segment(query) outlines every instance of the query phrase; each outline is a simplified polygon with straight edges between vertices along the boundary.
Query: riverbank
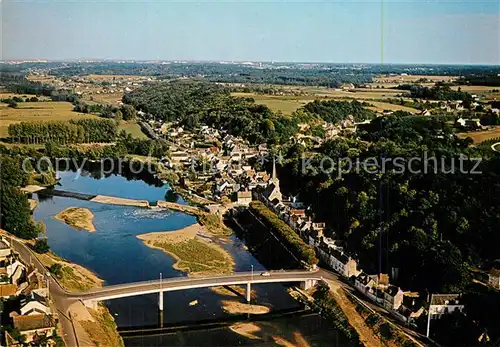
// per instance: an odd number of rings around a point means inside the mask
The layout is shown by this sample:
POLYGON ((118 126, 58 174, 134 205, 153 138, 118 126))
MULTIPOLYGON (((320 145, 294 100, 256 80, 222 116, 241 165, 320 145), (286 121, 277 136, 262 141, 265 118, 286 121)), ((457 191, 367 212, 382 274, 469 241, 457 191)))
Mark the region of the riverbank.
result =
POLYGON ((93 223, 94 215, 88 208, 69 207, 55 215, 54 218, 63 222, 77 229, 84 230, 95 233, 96 229, 93 223))
MULTIPOLYGON (((104 305, 100 305, 96 310, 90 309, 84 306, 80 301, 71 305, 68 309, 68 314, 72 317, 73 321, 74 330, 80 345, 85 346, 123 346, 123 341, 118 332, 116 324, 108 309, 104 305)), ((36 255, 44 265, 50 270, 54 264, 60 264, 60 269, 53 275, 65 290, 74 292, 85 291, 103 286, 104 281, 91 271, 80 265, 71 263, 59 257, 55 254, 51 252, 36 255)))
POLYGON ((148 247, 162 250, 176 260, 173 266, 175 269, 186 272, 190 276, 204 276, 226 274, 233 272, 234 264, 234 260, 229 253, 221 246, 215 243, 217 236, 210 233, 208 229, 200 224, 198 223, 179 230, 167 232, 156 232, 138 235, 136 236, 148 247))
POLYGON ((46 268, 50 269, 55 264, 60 264, 60 269, 59 274, 56 278, 63 288, 69 291, 77 292, 86 291, 95 288, 102 287, 104 281, 97 276, 96 274, 82 266, 66 261, 50 251, 44 254, 35 254, 46 268))
MULTIPOLYGON (((90 315, 84 318, 77 315, 79 322, 86 332, 91 342, 97 346, 110 346, 123 347, 124 343, 122 337, 118 334, 117 326, 113 317, 105 306, 101 302, 97 309, 87 309, 90 315)), ((87 341, 85 344, 81 343, 81 345, 89 346, 87 341)))

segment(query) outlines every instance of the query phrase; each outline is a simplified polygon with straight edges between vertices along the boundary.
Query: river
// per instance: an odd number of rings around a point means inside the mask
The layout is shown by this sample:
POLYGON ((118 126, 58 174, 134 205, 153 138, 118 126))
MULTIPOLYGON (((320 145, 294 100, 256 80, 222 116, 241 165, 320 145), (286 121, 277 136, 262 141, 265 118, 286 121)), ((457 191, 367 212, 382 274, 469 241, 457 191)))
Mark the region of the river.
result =
MULTIPOLYGON (((172 268, 173 260, 164 252, 146 247, 135 235, 149 232, 178 230, 196 222, 195 217, 180 212, 152 210, 133 207, 108 205, 62 197, 43 197, 34 213, 34 219, 43 221, 47 228, 48 241, 53 251, 62 257, 90 269, 105 281, 106 285, 156 279, 161 275, 165 278, 187 275, 172 268), (53 218, 59 211, 71 206, 89 208, 93 213, 96 232, 92 233, 77 230, 53 218)), ((149 185, 143 181, 112 175, 98 179, 86 172, 59 171, 61 189, 91 194, 99 194, 152 201, 163 200, 169 185, 149 185)), ((164 300, 163 324, 193 322, 225 317, 220 301, 227 298, 215 293, 208 288, 165 293, 164 300), (198 305, 188 304, 197 299, 198 305)), ((225 327, 215 329, 130 338, 125 338, 126 346, 194 345, 238 345, 255 344, 256 340, 238 335, 225 327)), ((120 328, 147 326, 156 326, 160 323, 157 306, 158 297, 154 294, 113 300, 105 302, 120 328)), ((310 337, 321 344, 338 338, 336 331, 316 315, 307 318, 289 317, 272 321, 272 327, 261 330, 269 336, 286 335, 290 330, 310 337)), ((257 293, 257 303, 270 306, 273 311, 300 307, 289 295, 284 286, 277 284, 253 285, 257 293)), ((228 243, 223 245, 235 259, 235 271, 249 271, 252 265, 257 273, 266 269, 246 248, 243 242, 233 235, 228 243)))

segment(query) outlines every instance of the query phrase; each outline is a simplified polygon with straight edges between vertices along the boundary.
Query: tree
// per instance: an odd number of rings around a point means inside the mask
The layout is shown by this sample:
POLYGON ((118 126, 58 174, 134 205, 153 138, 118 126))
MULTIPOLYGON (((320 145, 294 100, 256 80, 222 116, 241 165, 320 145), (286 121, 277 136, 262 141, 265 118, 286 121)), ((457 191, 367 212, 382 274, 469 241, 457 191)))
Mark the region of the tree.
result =
POLYGON ((42 254, 47 253, 50 249, 50 247, 46 239, 38 239, 33 247, 34 251, 40 254, 42 254))
POLYGON ((136 116, 136 112, 135 108, 131 105, 127 105, 125 104, 121 106, 121 111, 123 115, 123 119, 126 121, 131 121, 135 120, 136 116))
POLYGON ((5 185, 1 186, 1 227, 18 237, 26 239, 31 239, 36 237, 39 230, 35 225, 31 217, 31 212, 27 196, 16 187, 5 185))
POLYGON ((63 273, 63 266, 59 263, 55 263, 49 268, 49 272, 58 278, 61 278, 63 273))
POLYGON ((114 115, 114 118, 117 124, 121 124, 120 123, 123 119, 123 115, 121 111, 119 110, 117 110, 114 115))
POLYGON ((15 108, 17 108, 18 104, 17 102, 12 99, 8 101, 8 107, 15 108))

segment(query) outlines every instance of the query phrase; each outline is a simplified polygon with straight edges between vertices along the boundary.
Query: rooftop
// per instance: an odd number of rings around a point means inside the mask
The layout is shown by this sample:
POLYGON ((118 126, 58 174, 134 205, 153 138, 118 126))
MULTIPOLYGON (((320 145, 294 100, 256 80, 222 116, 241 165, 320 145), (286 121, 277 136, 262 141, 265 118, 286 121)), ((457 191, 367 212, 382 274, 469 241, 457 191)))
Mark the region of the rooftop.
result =
POLYGON ((500 269, 492 268, 489 272, 490 275, 496 277, 500 277, 500 269))
POLYGON ((41 314, 37 314, 35 315, 29 315, 23 316, 21 315, 13 317, 14 327, 21 331, 25 331, 41 329, 48 328, 56 326, 55 325, 51 317, 47 315, 41 314))
POLYGON ((9 242, 3 239, 0 239, 0 250, 3 249, 10 249, 10 244, 8 243, 9 242))
POLYGON ((14 284, 1 284, 0 287, 0 297, 10 297, 11 295, 15 295, 17 290, 17 286, 14 284))
POLYGON ((459 305, 460 303, 459 298, 460 300, 460 294, 433 294, 431 297, 431 305, 459 305))

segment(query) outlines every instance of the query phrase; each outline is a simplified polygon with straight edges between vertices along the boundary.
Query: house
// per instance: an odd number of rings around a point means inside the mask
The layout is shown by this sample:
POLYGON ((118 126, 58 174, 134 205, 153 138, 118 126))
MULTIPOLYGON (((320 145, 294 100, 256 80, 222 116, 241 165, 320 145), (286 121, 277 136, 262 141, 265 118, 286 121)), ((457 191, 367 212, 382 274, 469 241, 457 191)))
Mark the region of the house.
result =
POLYGON ((20 309, 21 315, 28 315, 47 314, 47 315, 51 313, 50 308, 47 304, 45 298, 33 292, 28 296, 21 300, 21 307, 20 309))
POLYGON ((39 336, 44 336, 51 337, 55 332, 56 328, 56 324, 52 316, 48 315, 40 314, 24 316, 16 314, 12 316, 14 328, 15 328, 26 338, 25 342, 30 343, 36 340, 39 336))
POLYGON ((384 295, 384 307, 388 310, 397 310, 401 305, 403 300, 404 294, 402 290, 398 287, 393 285, 389 285, 387 289, 385 290, 384 295))
POLYGON ((488 275, 489 276, 489 280, 488 283, 495 288, 500 289, 500 269, 492 268, 494 269, 491 269, 488 275))
POLYGON ((17 291, 17 285, 8 283, 10 284, 0 284, 0 298, 8 298, 11 296, 16 295, 17 291))
POLYGON ((382 304, 384 301, 384 296, 380 289, 378 289, 377 276, 375 275, 368 275, 364 272, 360 272, 355 279, 355 288, 366 296, 371 300, 377 303, 382 304))
POLYGON ((15 260, 13 263, 7 266, 7 276, 11 278, 11 283, 15 284, 19 284, 20 281, 26 271, 26 267, 18 260, 15 260))
POLYGON ((252 200, 252 195, 251 191, 245 190, 246 191, 241 191, 237 192, 237 204, 241 205, 248 206, 252 200))
POLYGON ((347 278, 349 278, 352 276, 356 276, 359 272, 357 269, 357 261, 337 248, 333 240, 323 238, 320 244, 317 249, 319 257, 326 263, 335 271, 347 278))
POLYGON ((430 116, 431 114, 431 112, 429 110, 425 109, 424 109, 418 114, 421 116, 430 116))
POLYGON ((463 312, 464 306, 461 302, 461 298, 460 294, 432 294, 429 309, 429 319, 438 319, 442 317, 442 315, 458 311, 463 312))
POLYGON ((403 322, 409 324, 415 323, 418 318, 424 313, 424 308, 425 307, 421 306, 415 309, 412 309, 403 304, 398 308, 396 312, 394 312, 394 315, 403 322))
POLYGON ((10 256, 12 252, 10 244, 7 239, 6 239, 2 237, 0 240, 0 262, 4 261, 10 256))
POLYGON ((190 159, 190 157, 191 157, 189 153, 181 151, 175 151, 177 152, 172 152, 171 155, 170 154, 173 163, 179 163, 184 162, 190 159))
POLYGON ((460 127, 465 127, 466 123, 466 120, 460 117, 461 118, 457 119, 455 124, 460 127))
POLYGON ((13 311, 9 315, 12 319, 14 328, 18 329, 21 335, 25 336, 28 343, 35 341, 38 336, 52 336, 55 331, 56 325, 45 297, 33 292, 28 296, 21 300, 20 313, 13 311))
POLYGON ((377 284, 373 277, 368 275, 364 272, 360 272, 358 276, 355 279, 355 288, 359 290, 361 292, 365 294, 369 292, 372 293, 377 286, 377 284))

